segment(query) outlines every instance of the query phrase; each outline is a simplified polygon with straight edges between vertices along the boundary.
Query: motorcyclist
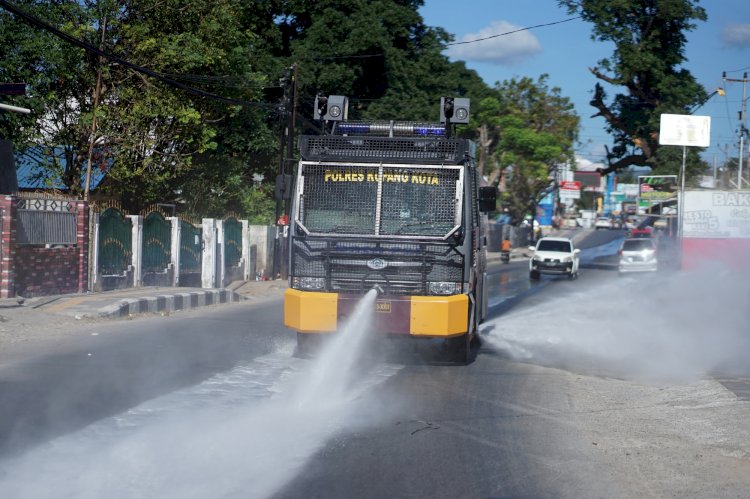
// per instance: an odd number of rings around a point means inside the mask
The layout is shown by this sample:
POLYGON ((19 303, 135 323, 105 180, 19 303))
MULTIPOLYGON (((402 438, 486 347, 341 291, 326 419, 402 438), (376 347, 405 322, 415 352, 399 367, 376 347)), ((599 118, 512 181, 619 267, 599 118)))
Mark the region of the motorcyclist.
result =
POLYGON ((512 249, 510 240, 506 238, 502 240, 501 249, 501 259, 506 262, 509 261, 511 248, 512 249))

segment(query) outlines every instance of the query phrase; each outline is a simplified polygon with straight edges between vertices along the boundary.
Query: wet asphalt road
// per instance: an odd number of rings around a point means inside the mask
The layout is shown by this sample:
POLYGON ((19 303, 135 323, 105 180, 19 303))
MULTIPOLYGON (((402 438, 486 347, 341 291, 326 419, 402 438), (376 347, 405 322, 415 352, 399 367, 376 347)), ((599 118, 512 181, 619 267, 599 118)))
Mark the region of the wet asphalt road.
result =
MULTIPOLYGON (((490 497, 628 497, 632 492, 627 483, 616 478, 591 451, 591 443, 580 433, 577 416, 568 396, 578 380, 575 374, 511 360, 495 350, 480 347, 473 362, 468 366, 446 365, 423 355, 438 346, 428 345, 411 350, 392 346, 379 352, 383 357, 367 359, 362 368, 382 362, 400 365, 398 372, 360 394, 348 406, 349 424, 337 431, 272 495, 279 498, 490 497)), ((62 352, 0 367, 0 478, 3 460, 11 460, 18 454, 144 402, 202 382, 269 353, 291 348, 295 335, 281 326, 281 301, 253 305, 228 305, 214 310, 102 324, 96 335, 73 342, 62 352)), ((492 294, 490 316, 485 333, 491 335, 493 323, 509 312, 541 306, 551 297, 613 278, 613 271, 598 263, 584 268, 578 281, 545 277, 538 283, 529 282, 526 261, 491 267, 492 294)), ((579 247, 595 247, 622 236, 611 231, 592 233, 579 247)), ((119 497, 129 497, 125 489, 119 497)))

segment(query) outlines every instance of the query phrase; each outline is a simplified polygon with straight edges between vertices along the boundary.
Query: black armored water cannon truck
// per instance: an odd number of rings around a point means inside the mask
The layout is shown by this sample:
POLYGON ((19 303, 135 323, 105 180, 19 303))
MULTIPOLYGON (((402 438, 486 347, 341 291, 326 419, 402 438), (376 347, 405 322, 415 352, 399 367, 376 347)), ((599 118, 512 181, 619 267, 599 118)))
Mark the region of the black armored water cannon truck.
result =
POLYGON ((458 361, 468 361, 471 345, 487 312, 486 279, 487 212, 495 210, 495 187, 484 187, 476 169, 474 143, 454 136, 453 127, 469 122, 469 99, 442 97, 438 123, 391 121, 348 121, 348 99, 340 95, 316 99, 314 116, 322 122, 322 134, 299 137, 300 160, 294 176, 289 217, 288 257, 289 287, 285 294, 284 325, 297 331, 298 347, 303 351, 323 335, 333 334, 367 291, 376 289, 374 332, 413 338, 443 338, 458 361))

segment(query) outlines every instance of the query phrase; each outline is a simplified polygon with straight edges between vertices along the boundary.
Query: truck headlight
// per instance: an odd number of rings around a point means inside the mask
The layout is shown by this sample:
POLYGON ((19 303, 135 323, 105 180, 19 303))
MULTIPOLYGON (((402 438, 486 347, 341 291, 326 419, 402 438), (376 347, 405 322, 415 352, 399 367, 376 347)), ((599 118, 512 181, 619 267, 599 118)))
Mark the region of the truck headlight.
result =
POLYGON ((573 259, 572 257, 566 257, 562 259, 563 264, 564 263, 570 263, 574 260, 573 259))
POLYGON ((295 277, 292 281, 292 285, 294 289, 315 290, 319 290, 324 289, 325 285, 325 278, 309 277, 295 277))
POLYGON ((428 290, 430 294, 435 295, 452 295, 461 293, 461 283, 451 282, 429 282, 428 290))
POLYGON ((535 254, 535 255, 532 256, 532 261, 536 262, 541 261, 541 258, 535 254))

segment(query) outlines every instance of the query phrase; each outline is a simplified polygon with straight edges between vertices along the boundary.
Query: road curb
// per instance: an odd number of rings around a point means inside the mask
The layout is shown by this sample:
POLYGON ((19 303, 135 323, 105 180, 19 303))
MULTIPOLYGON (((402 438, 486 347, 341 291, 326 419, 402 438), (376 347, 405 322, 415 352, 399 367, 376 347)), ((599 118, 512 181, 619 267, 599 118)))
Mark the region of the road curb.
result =
POLYGON ((246 298, 231 290, 222 289, 220 290, 209 290, 198 292, 167 294, 148 297, 123 299, 114 304, 99 308, 95 315, 101 318, 112 318, 125 317, 138 314, 168 312, 183 310, 200 307, 241 301, 246 298))

